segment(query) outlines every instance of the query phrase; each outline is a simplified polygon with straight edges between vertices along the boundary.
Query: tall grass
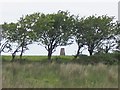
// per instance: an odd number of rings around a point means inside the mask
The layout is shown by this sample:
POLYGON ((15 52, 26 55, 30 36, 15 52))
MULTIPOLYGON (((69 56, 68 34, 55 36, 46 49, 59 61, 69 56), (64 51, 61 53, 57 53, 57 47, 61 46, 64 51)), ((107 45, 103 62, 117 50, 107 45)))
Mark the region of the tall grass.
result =
POLYGON ((118 66, 116 65, 109 65, 100 64, 94 65, 94 66, 90 64, 88 65, 82 65, 73 63, 63 64, 59 64, 54 62, 52 63, 46 63, 42 64, 38 62, 34 62, 21 64, 16 62, 12 63, 8 62, 3 62, 2 73, 3 77, 2 78, 3 84, 2 82, 3 88, 69 88, 67 87, 72 88, 117 88, 118 86, 118 66))

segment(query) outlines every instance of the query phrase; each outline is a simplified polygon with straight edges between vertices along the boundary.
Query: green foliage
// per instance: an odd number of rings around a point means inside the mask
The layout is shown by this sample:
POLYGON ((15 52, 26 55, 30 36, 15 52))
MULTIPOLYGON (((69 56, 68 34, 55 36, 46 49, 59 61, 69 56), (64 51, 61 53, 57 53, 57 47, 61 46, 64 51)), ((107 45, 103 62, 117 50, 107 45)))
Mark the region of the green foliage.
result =
POLYGON ((17 27, 18 26, 14 23, 8 23, 10 24, 4 23, 2 26, 3 29, 2 32, 4 34, 3 38, 8 39, 6 40, 10 40, 10 42, 14 42, 16 40, 17 36, 16 33, 18 32, 15 30, 17 27))
MULTIPOLYGON (((5 38, 12 47, 13 42, 14 43, 17 44, 16 47, 17 48, 13 51, 12 56, 13 54, 13 59, 17 52, 21 52, 20 57, 21 58, 22 58, 22 54, 26 51, 24 50, 28 50, 27 46, 30 44, 32 44, 32 43, 35 38, 35 36, 32 28, 31 28, 35 19, 36 15, 35 17, 33 13, 33 15, 26 15, 25 17, 21 17, 20 20, 19 19, 17 23, 8 23, 10 24, 5 23, 2 25, 4 37, 2 38, 5 38)), ((14 46, 12 49, 15 48, 14 46)))
POLYGON ((1 51, 0 52, 5 51, 4 48, 9 48, 8 52, 12 50, 14 51, 12 53, 13 59, 17 52, 21 52, 20 55, 20 59, 22 59, 22 56, 25 51, 28 50, 28 45, 38 41, 39 45, 43 45, 48 52, 48 60, 52 60, 51 57, 53 52, 55 52, 56 48, 59 46, 65 46, 73 43, 74 38, 78 46, 78 48, 77 53, 75 57, 76 59, 80 52, 80 49, 85 46, 88 50, 91 56, 92 55, 96 53, 94 52, 100 53, 104 53, 102 52, 108 53, 110 49, 111 51, 112 49, 116 50, 116 48, 119 52, 119 41, 120 43, 119 36, 119 25, 120 27, 119 23, 114 23, 114 17, 110 17, 106 15, 98 16, 94 15, 86 17, 79 18, 79 16, 71 15, 70 12, 66 11, 62 11, 60 10, 56 13, 49 14, 39 13, 35 13, 24 16, 23 16, 15 23, 4 23, 1 27, 5 30, 2 30, 2 39, 3 37, 6 41, 5 44, 2 44, 1 51), (16 46, 16 48, 11 46, 15 46, 13 44, 17 45, 16 46), (115 40, 116 38, 116 42, 115 40))
POLYGON ((120 22, 117 22, 116 25, 116 27, 114 31, 116 36, 117 47, 116 47, 118 52, 119 50, 120 52, 120 22))
POLYGON ((71 18, 68 12, 58 11, 58 13, 56 14, 46 14, 48 15, 42 14, 40 15, 38 21, 36 22, 34 27, 35 31, 36 33, 37 31, 37 35, 39 39, 39 40, 43 45, 47 46, 51 44, 53 44, 53 46, 66 45, 67 42, 70 37, 70 35, 68 31, 69 30, 71 30, 72 19, 72 15, 71 18))
POLYGON ((73 31, 75 31, 74 33, 75 39, 78 45, 78 46, 83 45, 81 46, 86 45, 88 46, 88 50, 90 54, 91 55, 92 55, 94 51, 101 43, 101 41, 108 37, 112 32, 113 30, 113 25, 114 25, 113 21, 113 17, 105 16, 107 15, 99 16, 98 17, 93 15, 93 16, 86 17, 85 19, 85 17, 78 19, 80 18, 76 18, 76 21, 75 26, 73 31))
POLYGON ((37 18, 39 18, 37 22, 36 22, 34 26, 34 30, 37 35, 38 39, 37 41, 41 43, 39 44, 42 44, 48 52, 48 60, 51 60, 51 56, 54 51, 55 51, 58 46, 62 46, 65 45, 70 44, 72 43, 68 43, 68 41, 71 37, 71 33, 70 30, 71 30, 73 25, 72 20, 73 22, 73 17, 68 13, 70 12, 58 11, 57 14, 42 14, 37 18))

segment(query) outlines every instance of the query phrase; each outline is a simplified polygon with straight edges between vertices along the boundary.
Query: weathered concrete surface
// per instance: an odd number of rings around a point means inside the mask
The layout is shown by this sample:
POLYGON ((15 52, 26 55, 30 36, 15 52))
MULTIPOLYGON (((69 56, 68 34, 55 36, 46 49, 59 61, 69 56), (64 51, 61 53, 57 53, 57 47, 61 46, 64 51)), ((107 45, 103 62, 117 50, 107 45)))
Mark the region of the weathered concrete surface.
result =
POLYGON ((61 48, 60 53, 60 55, 65 56, 65 48, 61 48))

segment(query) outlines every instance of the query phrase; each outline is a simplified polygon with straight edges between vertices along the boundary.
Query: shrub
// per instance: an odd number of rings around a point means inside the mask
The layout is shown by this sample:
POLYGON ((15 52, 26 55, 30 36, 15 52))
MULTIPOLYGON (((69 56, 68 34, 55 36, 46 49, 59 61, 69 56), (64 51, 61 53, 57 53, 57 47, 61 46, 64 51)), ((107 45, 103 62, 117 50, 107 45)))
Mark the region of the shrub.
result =
POLYGON ((118 64, 118 61, 120 61, 119 58, 120 60, 120 53, 115 53, 117 54, 111 53, 107 53, 109 54, 101 54, 89 56, 79 56, 79 58, 75 61, 82 64, 98 64, 99 63, 108 64, 112 65, 110 64, 118 64))

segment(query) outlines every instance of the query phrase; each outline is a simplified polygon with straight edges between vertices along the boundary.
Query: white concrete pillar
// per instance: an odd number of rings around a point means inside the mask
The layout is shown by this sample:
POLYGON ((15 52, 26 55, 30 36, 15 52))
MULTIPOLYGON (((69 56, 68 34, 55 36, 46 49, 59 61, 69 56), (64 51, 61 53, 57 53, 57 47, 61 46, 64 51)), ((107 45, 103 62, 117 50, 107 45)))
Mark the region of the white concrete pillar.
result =
POLYGON ((65 56, 65 48, 61 48, 60 53, 61 56, 65 56))

